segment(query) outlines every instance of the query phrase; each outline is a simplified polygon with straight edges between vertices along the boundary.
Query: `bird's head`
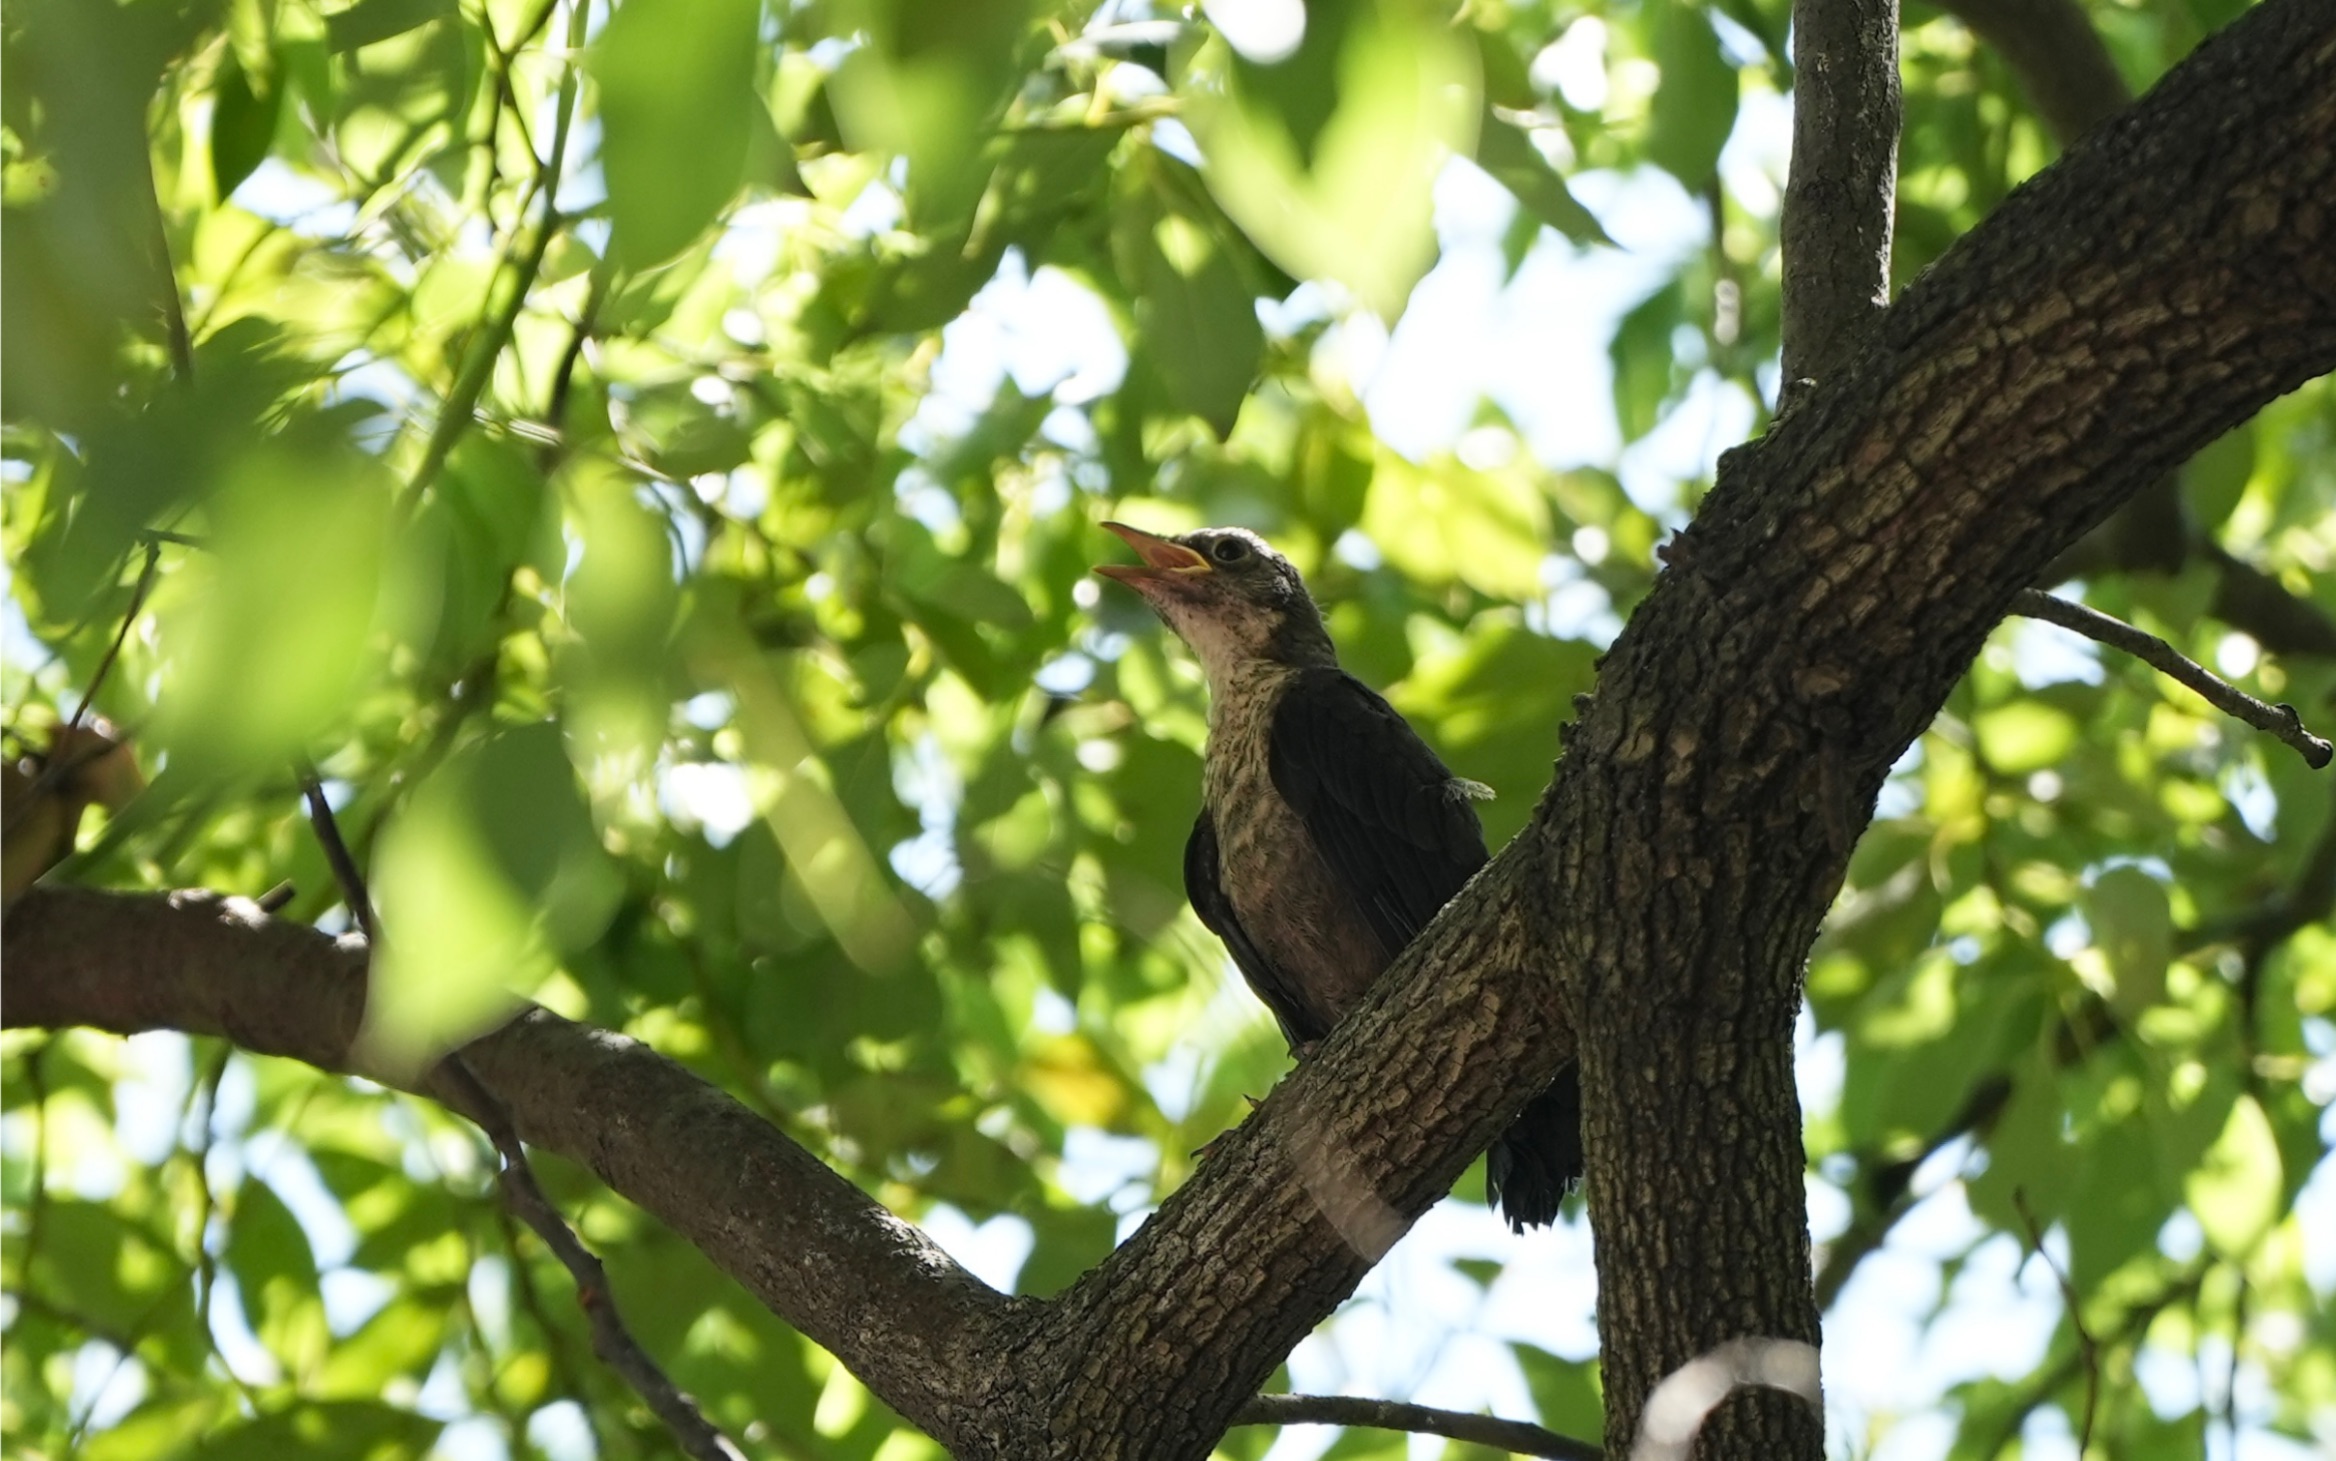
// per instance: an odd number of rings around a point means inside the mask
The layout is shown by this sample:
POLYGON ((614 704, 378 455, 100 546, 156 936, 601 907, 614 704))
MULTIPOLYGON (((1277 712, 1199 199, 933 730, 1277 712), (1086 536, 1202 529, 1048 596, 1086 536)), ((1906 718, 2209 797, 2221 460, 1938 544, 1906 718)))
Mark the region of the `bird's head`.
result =
POLYGON ((1195 653, 1213 684, 1221 684, 1234 670, 1251 663, 1302 665, 1335 663, 1335 654, 1318 610, 1294 566, 1255 534, 1241 528, 1210 528, 1174 537, 1156 536, 1114 521, 1102 525, 1132 545, 1143 561, 1135 565, 1100 565, 1095 572, 1133 588, 1195 653))

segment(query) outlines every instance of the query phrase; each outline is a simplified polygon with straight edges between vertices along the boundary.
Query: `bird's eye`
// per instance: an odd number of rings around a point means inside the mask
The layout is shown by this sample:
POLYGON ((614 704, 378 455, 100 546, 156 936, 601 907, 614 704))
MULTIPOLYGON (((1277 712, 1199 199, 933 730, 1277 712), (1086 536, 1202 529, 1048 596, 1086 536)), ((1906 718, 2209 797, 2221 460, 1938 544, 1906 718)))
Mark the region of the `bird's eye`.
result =
POLYGON ((1228 537, 1217 541, 1209 549, 1210 556, 1220 563, 1228 564, 1237 563, 1249 556, 1249 546, 1241 539, 1228 537))

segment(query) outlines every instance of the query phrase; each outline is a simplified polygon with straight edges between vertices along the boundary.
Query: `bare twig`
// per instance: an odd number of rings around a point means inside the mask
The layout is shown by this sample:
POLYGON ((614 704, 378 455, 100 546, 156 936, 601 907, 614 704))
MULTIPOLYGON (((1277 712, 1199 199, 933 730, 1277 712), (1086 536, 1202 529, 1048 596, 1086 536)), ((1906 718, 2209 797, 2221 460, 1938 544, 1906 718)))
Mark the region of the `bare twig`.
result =
POLYGON ((255 902, 262 911, 274 915, 290 904, 297 895, 297 889, 291 881, 281 881, 256 898, 255 902))
MULTIPOLYGON (((131 598, 109 646, 94 671, 71 717, 55 736, 55 743, 60 749, 72 733, 81 729, 96 697, 112 669, 157 575, 159 544, 151 540, 146 544, 145 561, 131 598)), ((91 747, 74 754, 61 751, 47 759, 31 786, 6 813, 3 827, 13 832, 20 818, 83 763, 105 754, 110 748, 91 747)))
POLYGON ((2058 1285, 2077 1345, 2077 1352, 2086 1377, 2086 1396, 2077 1449, 2080 1456, 2088 1450, 2096 1419, 2100 1384, 2099 1349, 2082 1316, 2081 1299, 2069 1275, 2045 1248, 2042 1229, 2027 1201, 2024 1188, 2014 1187, 2012 1201, 2025 1229, 2032 1252, 2043 1259, 2058 1285))
POLYGON ((2336 755, 2336 746, 2306 730, 2293 706, 2266 704, 2230 685, 2158 638, 2096 610, 2031 589, 2021 591, 2012 602, 2013 612, 2059 625, 2135 656, 2191 689, 2220 710, 2271 735, 2296 750, 2313 769, 2325 768, 2336 755))
POLYGON ((449 1088, 455 1099, 449 1103, 484 1129, 504 1159, 500 1180, 507 1205, 548 1245, 575 1279, 578 1303, 589 1319, 595 1352, 633 1388, 674 1435, 687 1454, 701 1461, 743 1461, 742 1453, 707 1420, 687 1395, 681 1392, 631 1336, 618 1313, 603 1265, 575 1236, 538 1182, 506 1109, 457 1053, 446 1058, 437 1069, 437 1084, 449 1088))
POLYGON ((145 551, 145 560, 131 599, 108 649, 96 668, 66 728, 75 731, 83 725, 96 695, 110 673, 156 577, 159 559, 159 542, 149 541, 145 551))
POLYGON ((380 947, 380 931, 366 882, 338 828, 337 821, 314 768, 304 763, 298 771, 312 827, 342 893, 352 918, 365 937, 369 952, 377 954, 380 947))
POLYGON ((1783 379, 1828 378, 1846 365, 1887 306, 1896 156, 1902 106, 1898 62, 1898 0, 1793 0, 1792 21, 1795 70, 1792 152, 1779 236, 1783 251, 1783 379))
POLYGON ((1556 1433, 1532 1424, 1393 1401, 1357 1397, 1272 1394, 1253 1397, 1233 1416, 1232 1426, 1315 1424, 1353 1426, 1436 1436, 1504 1449, 1522 1455, 1569 1461, 1599 1461, 1603 1453, 1597 1445, 1556 1433))
MULTIPOLYGON (((499 1182, 507 1205, 547 1244, 575 1278, 578 1302, 589 1320, 595 1352, 633 1388, 674 1435, 687 1454, 701 1461, 743 1461, 742 1454, 716 1429, 640 1347, 617 1312, 605 1271, 597 1258, 576 1237, 538 1181, 507 1109, 457 1052, 447 1055, 436 1068, 434 1084, 452 1095, 447 1104, 482 1127, 503 1159, 499 1182)), ((348 849, 313 767, 301 766, 300 776, 313 826, 350 909, 367 940, 369 958, 377 958, 381 945, 379 926, 365 880, 348 849)))
MULTIPOLYGON (((1965 1447, 1963 1454, 1992 1458, 1998 1456, 2018 1438, 2027 1418, 2051 1398, 2086 1360, 2082 1351, 2073 1350, 2054 1365, 2030 1379, 1996 1424, 1992 1437, 1976 1447, 1965 1447)), ((2155 1295, 2128 1308, 2116 1328, 2097 1341, 2104 1346, 2119 1346, 2142 1338, 2159 1315, 2175 1305, 2194 1299, 2212 1267, 2212 1259, 2201 1259, 2155 1295)))
POLYGON ((588 0, 573 0, 567 39, 569 57, 559 89, 554 137, 534 183, 543 205, 532 236, 513 270, 508 295, 492 306, 442 406, 419 463, 400 494, 401 510, 413 509, 433 483, 471 421, 478 402, 493 374, 495 363, 507 345, 561 222, 556 196, 573 123, 578 86, 577 68, 572 57, 582 50, 587 31, 588 0))

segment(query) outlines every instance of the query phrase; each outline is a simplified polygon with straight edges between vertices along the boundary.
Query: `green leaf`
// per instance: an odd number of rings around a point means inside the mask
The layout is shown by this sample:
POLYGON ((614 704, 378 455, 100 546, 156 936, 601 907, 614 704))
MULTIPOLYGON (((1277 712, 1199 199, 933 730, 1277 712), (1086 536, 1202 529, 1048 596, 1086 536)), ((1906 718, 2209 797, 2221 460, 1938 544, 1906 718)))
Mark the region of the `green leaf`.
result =
POLYGON ((560 954, 587 948, 605 926, 622 889, 584 804, 558 727, 545 723, 492 736, 461 751, 419 788, 382 840, 375 880, 386 945, 370 993, 365 1037, 379 1058, 401 1068, 478 1031, 541 981, 560 954))
POLYGON ((2211 533, 2223 526, 2241 499, 2256 468, 2256 435, 2253 423, 2246 423, 2227 433, 2191 458, 2181 469, 2182 493, 2192 521, 2199 529, 2211 533))
POLYGON ((1527 1343, 1516 1342, 1511 1345, 1532 1394, 1542 1426, 1565 1435, 1592 1441, 1603 1434, 1604 1412, 1600 1371, 1596 1360, 1569 1360, 1527 1343))
POLYGON ((698 238, 739 191, 762 104, 753 91, 759 12, 754 0, 630 0, 616 8, 586 60, 598 87, 603 128, 602 161, 608 188, 614 256, 626 268, 643 269, 668 261, 698 238))
POLYGON ((1735 68, 1726 61, 1706 10, 1680 0, 1651 0, 1647 23, 1652 31, 1651 48, 1660 76, 1650 115, 1645 150, 1648 158, 1674 175, 1691 193, 1700 193, 1714 179, 1718 158, 1735 122, 1739 82, 1735 68))
POLYGON ((1596 217, 1573 197, 1563 176, 1552 167, 1523 130, 1487 110, 1478 127, 1476 157, 1478 165, 1507 188, 1530 215, 1577 244, 1612 244, 1596 217))
POLYGON ((182 648, 163 701, 162 736, 173 749, 203 767, 226 769, 283 764, 336 722, 371 672, 370 633, 377 621, 389 496, 380 464, 339 442, 289 436, 252 448, 234 464, 213 498, 210 550, 182 569, 189 592, 166 613, 165 629, 182 648))
POLYGON ((337 51, 351 51, 393 38, 455 13, 455 0, 361 0, 356 4, 326 16, 326 27, 330 46, 337 51))
POLYGON ((863 26, 866 42, 848 54, 826 88, 848 143, 856 149, 895 153, 907 158, 907 203, 913 225, 935 229, 964 217, 981 196, 989 173, 983 157, 998 114, 1012 95, 1016 74, 1013 56, 1028 14, 1027 0, 860 0, 848 8, 863 26))
POLYGON ((2165 888, 2139 868, 2123 867, 2104 872, 2087 892, 2085 907, 2097 943, 2115 983, 2115 1005, 2120 1015, 2131 1020, 2163 998, 2172 948, 2172 921, 2165 888))
POLYGON ((1673 392, 1675 375, 1671 336, 1685 318, 1681 291, 1675 280, 1633 307, 1623 318, 1609 347, 1614 373, 1614 408, 1624 441, 1635 441, 1653 429, 1673 392))
POLYGON ((1157 371, 1174 406, 1206 421, 1220 439, 1228 436, 1256 373, 1264 341, 1251 292, 1233 261, 1222 219, 1185 209, 1158 173, 1179 163, 1151 158, 1149 170, 1130 170, 1131 185, 1116 212, 1112 246, 1120 278, 1136 289, 1137 353, 1157 371))
POLYGON ((2184 1181, 2184 1194, 2213 1247, 2233 1259, 2246 1257, 2280 1217, 2283 1205, 2284 1183, 2279 1147, 2263 1110, 2252 1095, 2242 1094, 2234 1103, 2221 1136, 2206 1153, 2202 1164, 2184 1181))
POLYGON ((283 96, 281 84, 264 80, 265 91, 256 91, 252 79, 231 52, 218 86, 210 128, 210 157, 216 196, 224 200, 264 160, 272 147, 283 96))
POLYGON ((1298 277, 1336 280, 1384 319, 1393 320, 1433 258, 1432 197, 1436 177, 1449 155, 1470 153, 1480 111, 1476 56, 1441 23, 1394 0, 1363 7, 1344 34, 1338 51, 1336 105, 1318 122, 1273 68, 1235 68, 1222 41, 1211 41, 1195 64, 1184 92, 1187 120, 1202 144, 1206 181, 1224 208, 1266 255, 1298 277))
POLYGON ((2073 718, 2063 711, 2034 699, 2017 699, 1979 714, 1973 724, 1982 754, 1993 769, 2006 775, 2021 775, 2060 763, 2076 743, 2079 728, 2073 718))
POLYGON ((445 1423, 375 1400, 350 1400, 296 1405, 241 1422, 205 1439, 188 1454, 196 1461, 262 1461, 297 1456, 306 1461, 402 1461, 428 1453, 445 1423))

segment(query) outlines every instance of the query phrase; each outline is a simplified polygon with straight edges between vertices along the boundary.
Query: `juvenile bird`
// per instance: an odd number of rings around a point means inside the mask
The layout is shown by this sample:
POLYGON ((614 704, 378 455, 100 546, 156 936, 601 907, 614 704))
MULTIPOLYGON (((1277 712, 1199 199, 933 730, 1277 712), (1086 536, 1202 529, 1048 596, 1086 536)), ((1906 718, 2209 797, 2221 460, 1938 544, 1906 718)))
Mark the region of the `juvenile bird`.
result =
MULTIPOLYGON (((1135 590, 1193 651, 1206 674, 1211 702, 1202 807, 1185 852, 1187 894, 1203 924, 1216 933, 1301 1058, 1313 1048, 1487 858, 1472 799, 1485 790, 1455 776, 1384 698, 1341 669, 1318 609, 1293 565, 1252 532, 1218 527, 1171 538, 1105 523, 1140 554, 1141 564, 1100 566, 1096 571, 1135 590)), ((1512 1229, 1552 1222, 1566 1189, 1581 1173, 1578 1078, 1569 1064, 1488 1151, 1489 1185, 1512 1229)))

